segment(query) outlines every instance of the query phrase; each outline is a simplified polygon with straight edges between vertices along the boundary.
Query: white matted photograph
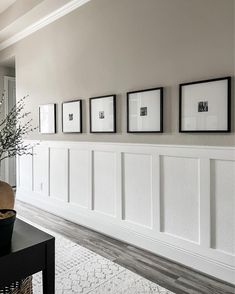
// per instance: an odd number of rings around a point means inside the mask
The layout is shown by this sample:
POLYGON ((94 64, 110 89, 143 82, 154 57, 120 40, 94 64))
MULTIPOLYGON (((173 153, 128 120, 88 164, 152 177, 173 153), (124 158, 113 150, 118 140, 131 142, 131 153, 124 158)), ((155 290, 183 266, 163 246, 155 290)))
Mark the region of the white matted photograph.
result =
POLYGON ((51 134, 56 133, 56 104, 47 104, 43 105, 40 105, 39 108, 39 132, 43 134, 51 134))
POLYGON ((62 129, 63 133, 82 133, 82 100, 75 100, 73 101, 67 101, 62 103, 62 129))
POLYGON ((216 79, 193 82, 180 85, 179 125, 180 132, 230 132, 230 110, 229 110, 231 95, 231 77, 225 77, 216 79))
POLYGON ((154 88, 136 91, 128 92, 127 95, 127 132, 132 133, 158 133, 163 132, 163 88, 162 87, 158 88, 154 88))
POLYGON ((116 95, 109 95, 107 96, 93 97, 89 99, 90 115, 90 132, 93 133, 115 133, 116 131, 116 95))

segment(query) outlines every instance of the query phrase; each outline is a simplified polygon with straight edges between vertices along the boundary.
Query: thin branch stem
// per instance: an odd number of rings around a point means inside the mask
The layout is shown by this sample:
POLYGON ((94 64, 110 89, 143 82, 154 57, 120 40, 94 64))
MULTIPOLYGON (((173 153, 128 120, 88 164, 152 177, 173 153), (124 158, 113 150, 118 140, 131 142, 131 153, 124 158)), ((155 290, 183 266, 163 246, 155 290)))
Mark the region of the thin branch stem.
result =
MULTIPOLYGON (((32 126, 32 119, 30 119, 30 112, 24 112, 25 104, 25 99, 29 96, 25 96, 18 101, 12 108, 9 112, 0 122, 0 163, 5 159, 13 157, 17 155, 19 156, 26 155, 32 155, 32 145, 24 143, 24 137, 30 133, 36 130, 38 128, 32 126)), ((5 99, 5 93, 3 93, 0 99, 0 109, 3 104, 5 99)))

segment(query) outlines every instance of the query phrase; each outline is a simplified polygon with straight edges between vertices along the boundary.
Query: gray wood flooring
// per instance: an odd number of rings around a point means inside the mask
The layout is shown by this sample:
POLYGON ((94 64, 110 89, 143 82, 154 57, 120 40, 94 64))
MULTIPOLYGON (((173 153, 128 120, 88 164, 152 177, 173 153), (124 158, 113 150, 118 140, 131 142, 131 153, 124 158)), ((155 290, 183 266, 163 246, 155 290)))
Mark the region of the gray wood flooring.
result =
POLYGON ((235 294, 235 286, 230 285, 181 265, 169 260, 115 239, 109 237, 79 225, 73 223, 29 205, 22 202, 17 201, 16 205, 16 209, 19 215, 31 221, 56 232, 106 258, 117 263, 122 266, 178 294, 235 294))

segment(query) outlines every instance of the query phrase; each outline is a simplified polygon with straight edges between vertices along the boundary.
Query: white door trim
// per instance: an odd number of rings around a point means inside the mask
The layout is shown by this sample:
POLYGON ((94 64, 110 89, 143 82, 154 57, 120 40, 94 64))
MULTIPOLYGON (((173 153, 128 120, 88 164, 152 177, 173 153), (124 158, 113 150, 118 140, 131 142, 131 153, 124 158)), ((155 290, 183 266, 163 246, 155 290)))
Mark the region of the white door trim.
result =
MULTIPOLYGON (((4 109, 4 115, 6 116, 9 110, 8 104, 8 85, 9 81, 15 81, 15 77, 5 76, 4 77, 4 90, 5 94, 4 109)), ((2 164, 2 172, 4 176, 4 181, 9 182, 10 178, 10 169, 9 160, 7 157, 2 164)))

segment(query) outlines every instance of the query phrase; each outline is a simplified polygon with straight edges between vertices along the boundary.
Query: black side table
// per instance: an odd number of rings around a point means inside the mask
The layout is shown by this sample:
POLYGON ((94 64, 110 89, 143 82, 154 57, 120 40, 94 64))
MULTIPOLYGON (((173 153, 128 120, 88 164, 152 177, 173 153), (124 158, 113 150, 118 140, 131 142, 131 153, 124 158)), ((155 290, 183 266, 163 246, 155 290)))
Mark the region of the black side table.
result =
POLYGON ((43 294, 55 294, 55 238, 28 224, 21 220, 17 219, 14 228, 11 247, 8 250, 0 251, 0 289, 16 281, 19 281, 40 271, 42 271, 43 279, 43 294))

